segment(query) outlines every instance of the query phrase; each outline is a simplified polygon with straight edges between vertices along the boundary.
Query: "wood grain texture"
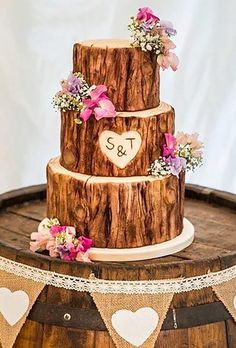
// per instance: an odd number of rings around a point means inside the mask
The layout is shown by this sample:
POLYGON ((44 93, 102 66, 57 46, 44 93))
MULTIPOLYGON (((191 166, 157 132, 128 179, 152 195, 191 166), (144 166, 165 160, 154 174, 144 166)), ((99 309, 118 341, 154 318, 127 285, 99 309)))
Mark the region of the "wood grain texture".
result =
POLYGON ((73 71, 82 73, 89 84, 94 85, 105 84, 108 88, 108 96, 114 104, 117 111, 125 111, 142 110, 157 107, 160 101, 159 90, 160 79, 159 74, 160 69, 157 63, 156 55, 152 52, 144 52, 139 48, 130 47, 129 42, 125 40, 123 43, 115 45, 108 41, 75 43, 74 47, 73 56, 73 71))
MULTIPOLYGON (((0 196, 0 237, 0 255, 33 266, 53 271, 87 278, 92 271, 99 278, 114 280, 141 280, 164 279, 195 276, 207 273, 209 269, 214 272, 236 264, 236 246, 230 242, 234 241, 236 221, 235 205, 230 207, 225 193, 225 199, 217 202, 208 199, 213 194, 213 190, 208 191, 210 196, 199 199, 202 188, 193 187, 187 190, 188 196, 193 197, 185 202, 187 217, 194 222, 196 233, 195 242, 183 252, 178 253, 174 256, 144 261, 111 263, 105 262, 95 262, 88 264, 77 262, 66 262, 38 253, 29 252, 29 237, 31 232, 36 230, 40 220, 44 219, 46 212, 46 204, 44 198, 46 190, 35 188, 15 191, 15 200, 13 193, 0 196), (214 246, 212 246, 212 235, 208 228, 213 222, 214 230, 214 246), (229 234, 224 236, 226 227, 229 234), (19 194, 21 194, 21 200, 19 203, 19 194), (223 237, 225 241, 222 246, 223 237)), ((68 348, 115 348, 108 332, 77 329, 68 329, 65 322, 65 328, 27 320, 19 335, 14 348, 30 347, 28 348, 65 348, 65 341, 68 348)), ((178 348, 234 348, 236 344, 236 323, 231 320, 192 328, 161 331, 155 347, 167 348, 171 347, 178 348)), ((47 286, 38 301, 59 306, 63 304, 73 308, 79 308, 96 309, 94 304, 89 294, 47 286)), ((213 302, 217 300, 211 288, 207 288, 200 291, 194 291, 175 295, 172 302, 171 307, 176 308, 190 307, 213 302)), ((218 197, 218 193, 214 190, 214 197, 218 197)), ((223 193, 219 193, 222 198, 223 193)))
POLYGON ((80 231, 92 239, 95 247, 123 248, 136 247, 160 243, 172 239, 181 233, 183 225, 184 174, 180 175, 179 181, 174 175, 161 180, 150 177, 114 178, 107 178, 91 177, 84 175, 76 174, 66 170, 58 164, 58 158, 50 161, 47 172, 48 184, 47 198, 48 206, 47 213, 49 217, 57 217, 62 224, 73 225, 80 231))
POLYGON ((142 117, 138 116, 133 112, 133 116, 122 114, 122 116, 118 116, 114 119, 103 119, 96 121, 93 117, 81 125, 77 125, 74 121, 77 115, 73 112, 62 112, 61 117, 61 155, 60 162, 62 166, 69 170, 90 175, 109 176, 125 176, 146 175, 151 164, 156 159, 158 159, 161 154, 162 147, 165 142, 164 133, 174 133, 175 127, 175 116, 174 109, 169 105, 162 103, 159 108, 153 110, 153 116, 145 117, 145 112, 142 113, 142 117), (111 162, 101 150, 99 143, 99 137, 104 130, 112 131, 120 134, 130 131, 136 131, 141 135, 142 141, 141 147, 135 157, 125 168, 121 169, 111 162))

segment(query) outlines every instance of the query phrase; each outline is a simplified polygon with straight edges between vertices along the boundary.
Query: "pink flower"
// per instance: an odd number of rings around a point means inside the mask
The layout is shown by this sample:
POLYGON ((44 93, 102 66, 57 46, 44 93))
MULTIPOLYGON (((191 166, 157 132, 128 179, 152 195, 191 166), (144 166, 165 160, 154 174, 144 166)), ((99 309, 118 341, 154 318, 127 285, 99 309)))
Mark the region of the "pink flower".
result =
POLYGON ((81 253, 78 253, 76 257, 76 261, 89 262, 91 262, 89 255, 89 252, 84 252, 86 253, 79 252, 81 253))
POLYGON ((159 64, 162 68, 163 70, 168 69, 170 66, 174 72, 175 71, 176 71, 178 67, 179 63, 179 59, 178 58, 174 53, 170 52, 169 51, 166 55, 164 54, 159 54, 157 58, 158 65, 159 64))
POLYGON ((163 47, 162 52, 158 55, 157 60, 158 63, 162 68, 164 70, 170 67, 171 67, 173 71, 176 71, 179 63, 179 60, 177 56, 172 52, 170 52, 170 50, 175 48, 176 46, 170 38, 166 35, 165 35, 161 37, 161 41, 163 45, 163 47))
POLYGON ((115 108, 111 101, 108 98, 106 94, 108 88, 104 85, 99 85, 90 91, 92 92, 90 92, 91 99, 85 99, 82 101, 84 106, 81 112, 80 117, 85 122, 90 118, 93 113, 96 119, 96 120, 100 120, 102 118, 112 118, 116 117, 116 113, 115 108))
POLYGON ((151 8, 147 7, 142 7, 144 8, 139 8, 138 13, 136 17, 136 20, 144 22, 147 22, 155 24, 159 21, 161 20, 155 15, 154 14, 151 8))
POLYGON ((89 108, 87 108, 85 102, 87 101, 85 100, 83 101, 84 107, 80 114, 80 118, 85 122, 91 117, 93 110, 89 108))
POLYGON ((199 158, 200 156, 201 158, 203 153, 201 149, 204 147, 203 143, 198 139, 199 135, 198 133, 190 134, 179 132, 176 137, 177 143, 179 145, 185 146, 185 145, 189 144, 192 151, 193 156, 199 158))
POLYGON ((107 99, 102 99, 104 100, 100 100, 99 104, 98 102, 98 108, 97 106, 94 110, 94 113, 96 120, 100 120, 102 118, 113 118, 117 115, 116 114, 115 108, 111 101, 107 99))
POLYGON ((68 253, 63 255, 62 253, 61 257, 64 260, 71 261, 75 260, 77 255, 79 251, 79 248, 76 246, 71 242, 71 243, 66 244, 66 247, 68 251, 68 253))
POLYGON ((95 101, 95 104, 100 98, 104 99, 104 98, 108 99, 107 94, 106 96, 107 88, 105 85, 99 85, 97 86, 91 90, 91 97, 92 101, 95 101))
POLYGON ((56 235, 66 231, 66 226, 55 225, 51 227, 49 231, 52 236, 52 237, 56 237, 56 235))
POLYGON ((163 53, 167 55, 168 54, 170 49, 172 49, 176 48, 176 46, 172 40, 167 36, 162 36, 161 39, 161 41, 164 47, 163 53))
POLYGON ((170 133, 165 133, 165 136, 166 144, 163 145, 163 157, 167 157, 170 156, 174 158, 175 156, 176 144, 176 140, 175 136, 174 136, 170 133))
POLYGON ((49 252, 50 257, 58 257, 59 255, 58 251, 57 250, 57 246, 55 240, 51 240, 47 243, 46 248, 46 250, 50 251, 49 252))
POLYGON ((44 230, 39 232, 33 232, 31 235, 31 240, 34 240, 30 242, 30 250, 34 252, 38 250, 45 250, 46 248, 47 243, 50 241, 51 237, 51 235, 47 229, 44 230))
POLYGON ((59 96, 64 94, 68 94, 70 93, 69 91, 69 87, 66 80, 62 80, 61 83, 62 91, 57 92, 56 96, 57 95, 59 96))
POLYGON ((88 252, 87 251, 92 245, 92 240, 83 236, 80 236, 78 239, 80 243, 80 250, 84 252, 88 252))
POLYGON ((73 255, 75 254, 70 254, 66 255, 62 255, 61 258, 62 260, 67 261, 74 261, 75 259, 75 255, 76 255, 78 254, 73 255))
POLYGON ((92 240, 83 236, 76 238, 76 231, 74 227, 70 226, 61 226, 56 224, 52 225, 52 223, 57 223, 56 220, 58 219, 49 219, 45 218, 40 224, 38 228, 38 232, 31 233, 30 249, 34 252, 38 250, 48 250, 50 257, 59 257, 64 260, 71 261, 77 259, 84 262, 90 262, 88 251, 92 244, 92 240), (79 256, 77 255, 82 254, 79 256))

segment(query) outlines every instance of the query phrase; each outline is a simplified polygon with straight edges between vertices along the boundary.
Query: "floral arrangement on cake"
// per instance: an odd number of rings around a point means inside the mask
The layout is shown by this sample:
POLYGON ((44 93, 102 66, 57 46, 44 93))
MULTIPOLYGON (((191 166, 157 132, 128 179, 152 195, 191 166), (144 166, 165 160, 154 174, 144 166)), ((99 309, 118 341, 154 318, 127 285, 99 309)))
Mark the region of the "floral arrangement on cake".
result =
POLYGON ((79 112, 79 116, 76 120, 76 123, 81 124, 79 123, 86 122, 93 115, 97 121, 103 118, 112 118, 116 117, 116 113, 115 108, 113 104, 110 100, 107 95, 107 87, 104 85, 93 86, 89 86, 80 72, 76 73, 70 73, 67 79, 61 81, 61 90, 57 92, 53 99, 53 103, 54 107, 63 111, 67 111, 67 110, 79 112))
POLYGON ((52 258, 59 257, 63 260, 70 261, 76 260, 77 261, 90 262, 89 254, 89 250, 92 245, 92 240, 87 238, 83 236, 78 236, 74 227, 68 226, 62 226, 57 218, 53 219, 45 218, 40 224, 38 228, 38 232, 33 232, 31 235, 30 250, 34 252, 47 250, 52 258))
POLYGON ((170 37, 175 36, 177 32, 170 21, 166 21, 162 20, 154 14, 151 8, 147 7, 142 7, 144 8, 139 8, 138 12, 136 16, 131 17, 131 21, 128 27, 129 31, 131 32, 131 36, 133 40, 132 45, 134 47, 140 47, 144 51, 150 51, 154 52, 157 56, 157 61, 160 66, 164 69, 171 67, 173 71, 176 71, 179 63, 178 57, 171 51, 176 47, 170 37))
POLYGON ((165 138, 166 144, 163 145, 162 151, 162 155, 159 159, 154 161, 151 165, 149 170, 149 174, 161 178, 171 174, 178 177, 182 170, 193 171, 199 166, 201 166, 203 161, 203 143, 198 139, 199 135, 196 133, 190 135, 182 132, 179 132, 176 137, 170 133, 165 133, 165 138))

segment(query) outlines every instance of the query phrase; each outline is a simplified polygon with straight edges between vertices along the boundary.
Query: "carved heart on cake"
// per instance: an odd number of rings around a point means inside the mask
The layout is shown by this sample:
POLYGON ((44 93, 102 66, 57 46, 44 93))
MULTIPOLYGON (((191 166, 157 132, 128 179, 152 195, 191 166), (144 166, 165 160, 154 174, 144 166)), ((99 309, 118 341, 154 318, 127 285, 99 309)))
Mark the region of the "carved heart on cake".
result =
POLYGON ((23 317, 27 310, 29 306, 29 298, 26 292, 20 290, 13 292, 12 292, 7 288, 0 288, 0 312, 8 323, 8 324, 12 326, 14 325, 23 317))
POLYGON ((120 135, 112 131, 107 130, 102 132, 99 138, 100 147, 102 151, 108 158, 111 162, 121 169, 125 168, 130 162, 137 154, 140 148, 142 141, 140 134, 136 131, 131 131, 123 133, 120 135))
POLYGON ((116 332, 124 339, 136 347, 138 347, 144 343, 157 327, 159 321, 159 317, 156 311, 149 307, 143 307, 134 312, 124 309, 116 311, 112 316, 112 325, 116 332))

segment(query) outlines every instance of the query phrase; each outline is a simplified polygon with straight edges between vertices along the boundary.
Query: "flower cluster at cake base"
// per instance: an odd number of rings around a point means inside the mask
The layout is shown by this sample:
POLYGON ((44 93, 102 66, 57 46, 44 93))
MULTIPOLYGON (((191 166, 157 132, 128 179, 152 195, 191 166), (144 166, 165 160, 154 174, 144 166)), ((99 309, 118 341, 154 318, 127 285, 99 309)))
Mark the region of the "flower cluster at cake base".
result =
POLYGON ((179 62, 178 57, 171 51, 176 47, 170 37, 176 35, 176 31, 173 27, 172 23, 168 21, 160 20, 153 12, 149 7, 145 7, 139 9, 136 17, 131 17, 131 22, 128 26, 129 31, 131 32, 131 36, 133 40, 132 46, 136 47, 140 47, 144 51, 150 51, 154 52, 157 56, 157 61, 160 66, 164 69, 171 67, 176 72, 179 62))
POLYGON ((90 262, 89 254, 89 250, 92 245, 92 240, 87 238, 83 236, 78 236, 74 227, 70 226, 62 226, 57 218, 51 219, 45 218, 40 224, 38 228, 38 232, 33 232, 31 235, 30 250, 34 252, 48 250, 51 257, 59 257, 64 260, 69 261, 77 261, 90 262))
POLYGON ((182 170, 193 171, 199 166, 202 165, 203 159, 203 154, 202 149, 204 144, 198 139, 199 135, 196 133, 190 135, 182 132, 179 132, 176 137, 170 133, 165 133, 165 138, 166 144, 163 145, 162 154, 158 159, 153 162, 149 170, 149 174, 157 177, 162 178, 166 176, 171 174, 178 177, 182 170))
POLYGON ((83 121, 86 122, 93 115, 97 121, 103 118, 112 118, 116 117, 116 113, 115 108, 113 104, 110 100, 107 95, 107 87, 104 85, 95 85, 89 86, 85 80, 82 74, 78 72, 79 73, 71 73, 66 80, 61 80, 61 85, 62 89, 58 92, 56 94, 53 99, 53 106, 63 111, 73 111, 78 112, 79 116, 75 120, 77 124, 81 124, 83 121))

